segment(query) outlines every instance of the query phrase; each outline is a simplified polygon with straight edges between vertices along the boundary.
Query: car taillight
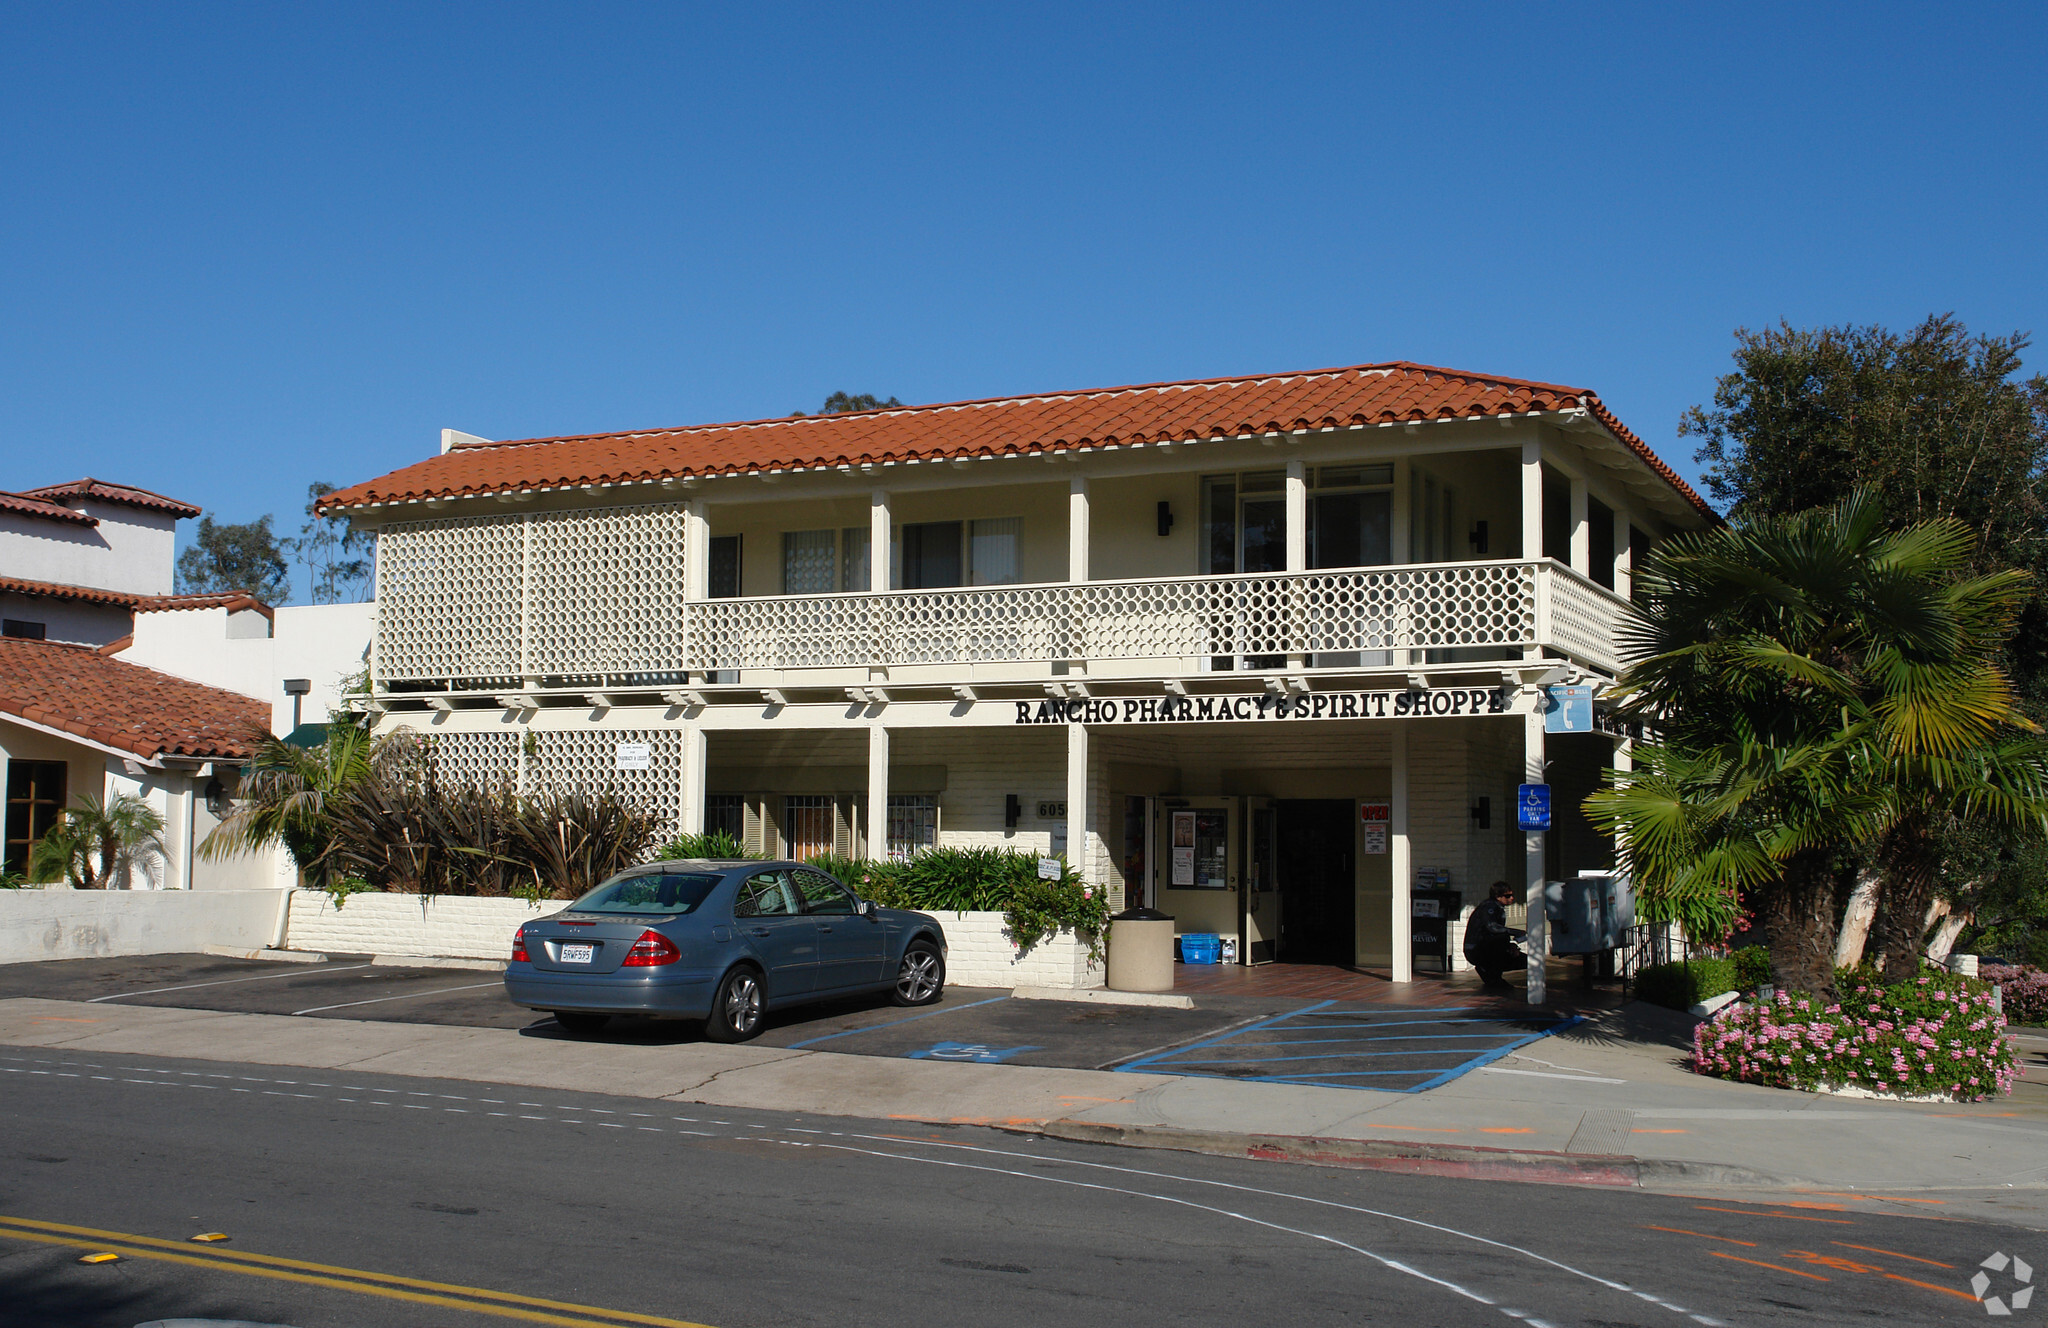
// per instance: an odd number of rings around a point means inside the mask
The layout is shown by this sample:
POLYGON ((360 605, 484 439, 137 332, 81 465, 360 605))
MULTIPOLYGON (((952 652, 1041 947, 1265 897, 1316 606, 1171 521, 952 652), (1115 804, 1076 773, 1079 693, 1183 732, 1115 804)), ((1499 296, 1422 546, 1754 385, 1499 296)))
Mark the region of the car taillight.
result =
POLYGON ((516 933, 512 943, 511 962, 530 962, 523 928, 516 933))
POLYGON ((680 957, 680 950, 673 942, 649 928, 634 942, 621 962, 621 967, 660 966, 677 962, 680 957))

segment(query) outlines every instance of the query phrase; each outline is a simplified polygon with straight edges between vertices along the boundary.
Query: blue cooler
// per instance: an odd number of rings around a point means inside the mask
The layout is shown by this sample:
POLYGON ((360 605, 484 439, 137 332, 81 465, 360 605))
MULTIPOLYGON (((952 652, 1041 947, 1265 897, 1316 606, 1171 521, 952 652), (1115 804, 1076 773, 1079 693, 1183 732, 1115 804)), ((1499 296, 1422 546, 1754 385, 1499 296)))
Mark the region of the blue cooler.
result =
POLYGON ((1183 933, 1176 938, 1179 961, 1188 964, 1216 964, 1220 962, 1221 938, 1217 933, 1183 933))

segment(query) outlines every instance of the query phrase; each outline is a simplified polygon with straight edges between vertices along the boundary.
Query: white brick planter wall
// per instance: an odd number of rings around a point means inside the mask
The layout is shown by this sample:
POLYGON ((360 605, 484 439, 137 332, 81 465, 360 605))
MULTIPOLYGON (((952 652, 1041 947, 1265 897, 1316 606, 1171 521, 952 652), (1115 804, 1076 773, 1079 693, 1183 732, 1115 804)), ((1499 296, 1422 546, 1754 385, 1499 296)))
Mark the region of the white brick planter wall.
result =
POLYGON ((508 960, 512 937, 522 923, 561 909, 564 901, 548 900, 536 907, 518 899, 441 896, 427 899, 412 894, 361 893, 350 895, 339 909, 327 892, 295 889, 292 894, 286 944, 288 949, 383 955, 508 960))
POLYGON ((198 952, 210 945, 252 950, 269 946, 275 938, 282 892, 272 889, 241 891, 122 891, 33 889, 0 891, 0 963, 56 959, 198 952))
POLYGON ((1089 961, 1086 945, 1065 931, 1041 943, 1020 959, 1015 945, 1003 934, 1004 914, 977 911, 964 913, 933 912, 944 929, 949 949, 947 981, 952 985, 982 987, 1042 986, 1069 989, 1098 988, 1105 984, 1104 968, 1089 961))
MULTIPOLYGON (((560 910, 564 901, 543 901, 537 908, 521 900, 445 896, 427 900, 408 894, 361 893, 350 896, 339 909, 324 891, 292 891, 287 949, 402 956, 506 959, 513 934, 523 922, 560 910)), ((1015 946, 1004 936, 1001 912, 937 913, 949 945, 948 982, 955 985, 1010 988, 1023 985, 1076 989, 1103 986, 1104 970, 1089 960, 1085 945, 1066 932, 1041 943, 1020 960, 1015 946)))

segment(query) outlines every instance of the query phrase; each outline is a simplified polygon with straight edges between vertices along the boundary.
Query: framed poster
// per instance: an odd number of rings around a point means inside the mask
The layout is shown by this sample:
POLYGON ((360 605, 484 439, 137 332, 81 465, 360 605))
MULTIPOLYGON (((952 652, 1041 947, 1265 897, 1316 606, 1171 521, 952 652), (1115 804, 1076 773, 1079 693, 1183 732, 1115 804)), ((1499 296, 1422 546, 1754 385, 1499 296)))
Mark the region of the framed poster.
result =
POLYGON ((1195 885, 1195 813, 1188 811, 1174 811, 1171 817, 1171 884, 1176 887, 1191 887, 1195 885))

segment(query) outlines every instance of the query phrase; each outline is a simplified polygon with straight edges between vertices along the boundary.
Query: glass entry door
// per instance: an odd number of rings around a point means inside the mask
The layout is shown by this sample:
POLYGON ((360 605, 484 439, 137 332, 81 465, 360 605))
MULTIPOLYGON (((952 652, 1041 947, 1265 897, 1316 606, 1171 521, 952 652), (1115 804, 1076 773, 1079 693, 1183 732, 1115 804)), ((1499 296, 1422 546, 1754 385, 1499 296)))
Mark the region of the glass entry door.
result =
POLYGON ((1242 870, 1241 815, 1242 798, 1170 798, 1159 800, 1158 835, 1159 888, 1155 906, 1175 917, 1177 933, 1211 933, 1238 941, 1242 955, 1239 891, 1242 870))
POLYGON ((1264 798, 1245 799, 1244 863, 1240 899, 1240 952, 1246 965, 1273 962, 1281 931, 1281 897, 1276 876, 1275 838, 1276 816, 1273 800, 1264 798))

